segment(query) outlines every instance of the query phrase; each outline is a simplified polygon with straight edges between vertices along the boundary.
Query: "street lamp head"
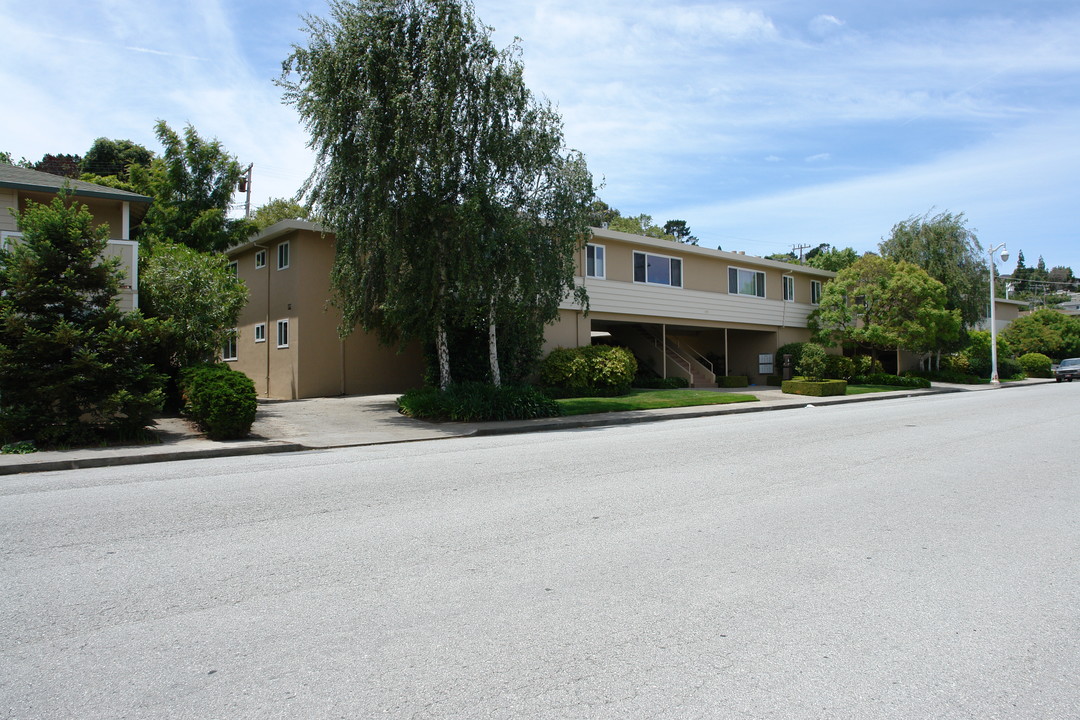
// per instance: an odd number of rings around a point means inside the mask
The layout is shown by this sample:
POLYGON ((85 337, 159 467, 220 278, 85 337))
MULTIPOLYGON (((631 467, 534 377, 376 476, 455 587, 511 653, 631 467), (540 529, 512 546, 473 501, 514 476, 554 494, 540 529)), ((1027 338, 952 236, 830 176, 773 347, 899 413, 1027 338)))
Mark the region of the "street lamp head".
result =
POLYGON ((1003 263, 1008 261, 1010 254, 1008 250, 1007 249, 1003 249, 1000 255, 1001 260, 1003 263))

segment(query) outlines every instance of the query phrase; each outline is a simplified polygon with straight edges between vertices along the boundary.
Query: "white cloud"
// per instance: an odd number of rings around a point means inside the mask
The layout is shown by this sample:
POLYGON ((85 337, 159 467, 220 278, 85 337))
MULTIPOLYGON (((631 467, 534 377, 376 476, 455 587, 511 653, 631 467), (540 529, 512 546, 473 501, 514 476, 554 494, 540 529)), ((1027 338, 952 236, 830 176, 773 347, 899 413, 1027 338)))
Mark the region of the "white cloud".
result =
POLYGON ((804 161, 808 163, 817 163, 827 161, 831 159, 831 153, 818 153, 804 158, 804 161))

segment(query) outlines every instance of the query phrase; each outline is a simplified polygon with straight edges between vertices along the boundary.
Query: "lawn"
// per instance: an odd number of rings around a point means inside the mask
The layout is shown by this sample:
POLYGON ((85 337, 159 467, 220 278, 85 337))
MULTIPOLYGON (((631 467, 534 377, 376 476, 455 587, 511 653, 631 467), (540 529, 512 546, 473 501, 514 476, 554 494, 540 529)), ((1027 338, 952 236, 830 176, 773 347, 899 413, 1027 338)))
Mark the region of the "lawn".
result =
POLYGON ((757 401, 754 395, 688 389, 660 390, 634 389, 627 395, 615 397, 588 397, 559 399, 558 403, 562 406, 563 414, 569 416, 593 413, 664 408, 752 402, 757 401))

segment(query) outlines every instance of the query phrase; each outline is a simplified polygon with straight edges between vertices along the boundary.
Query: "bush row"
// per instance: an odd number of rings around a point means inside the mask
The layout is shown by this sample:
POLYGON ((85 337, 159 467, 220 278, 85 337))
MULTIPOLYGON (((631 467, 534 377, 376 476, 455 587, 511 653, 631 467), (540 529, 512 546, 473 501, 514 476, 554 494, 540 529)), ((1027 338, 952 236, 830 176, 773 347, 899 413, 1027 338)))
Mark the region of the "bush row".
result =
POLYGON ((783 393, 820 397, 833 396, 842 396, 846 394, 847 386, 847 381, 841 380, 832 380, 816 381, 805 378, 795 378, 791 380, 783 381, 781 387, 783 393))
POLYGON ((197 364, 180 372, 180 388, 183 399, 183 410, 211 439, 218 440, 243 438, 248 434, 255 418, 257 403, 254 382, 243 373, 234 371, 225 364, 197 364))
POLYGON ((881 385, 912 388, 928 388, 932 385, 928 379, 910 374, 903 376, 898 376, 886 373, 874 373, 870 374, 853 376, 850 381, 852 384, 875 385, 881 385))
POLYGON ((535 388, 518 385, 506 385, 498 387, 482 382, 464 382, 450 385, 445 392, 432 386, 410 390, 396 400, 400 414, 419 419, 470 422, 494 420, 516 420, 559 416, 562 410, 557 402, 535 388))

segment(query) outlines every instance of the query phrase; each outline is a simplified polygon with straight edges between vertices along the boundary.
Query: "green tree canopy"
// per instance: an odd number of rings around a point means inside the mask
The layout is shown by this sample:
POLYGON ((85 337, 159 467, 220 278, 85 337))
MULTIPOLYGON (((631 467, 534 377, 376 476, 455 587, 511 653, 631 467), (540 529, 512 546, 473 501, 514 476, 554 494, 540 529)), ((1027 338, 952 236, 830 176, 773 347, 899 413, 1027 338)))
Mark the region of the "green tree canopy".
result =
POLYGON ((80 169, 82 173, 98 177, 115 177, 125 183, 129 178, 129 168, 133 165, 148 166, 154 157, 154 153, 142 145, 126 139, 114 140, 99 136, 82 158, 80 169))
POLYGON ((284 198, 273 198, 253 211, 251 218, 258 230, 263 230, 272 225, 283 220, 300 219, 308 219, 310 215, 309 209, 292 199, 284 198))
POLYGON ((921 216, 913 216, 893 226, 890 236, 879 244, 880 254, 891 259, 909 262, 923 269, 933 278, 945 286, 947 309, 960 311, 964 327, 969 328, 980 322, 986 309, 989 278, 987 264, 983 262, 975 233, 969 229, 963 213, 942 212, 932 216, 929 212, 921 216))
POLYGON ((859 255, 851 246, 841 249, 826 244, 807 254, 807 264, 815 268, 834 272, 838 272, 851 266, 859 259, 859 255))
POLYGON ((92 442, 103 433, 134 433, 144 428, 162 401, 161 379, 143 359, 155 331, 154 323, 144 321, 138 313, 124 314, 115 303, 122 275, 116 259, 101 259, 108 239, 107 225, 94 226, 88 208, 68 202, 63 192, 48 205, 29 202, 26 211, 15 216, 22 236, 8 248, 0 248, 0 437, 6 439, 30 439, 47 444, 92 442))
POLYGON ((255 230, 254 224, 247 220, 228 217, 230 203, 243 171, 235 157, 229 155, 217 140, 208 141, 201 138, 192 126, 187 126, 182 137, 174 131, 162 120, 155 125, 155 133, 164 148, 163 155, 153 159, 148 167, 129 165, 131 181, 138 191, 155 198, 138 230, 139 241, 161 241, 178 242, 200 251, 222 251, 247 239, 255 230))
POLYGON ((824 286, 819 306, 810 316, 808 324, 816 341, 826 344, 850 344, 870 348, 875 356, 878 350, 901 349, 920 352, 930 351, 956 340, 961 328, 959 312, 945 308, 945 287, 921 269, 904 261, 897 262, 868 253, 849 267, 839 272, 836 278, 824 286))
POLYGON ((247 289, 229 268, 228 257, 217 253, 201 253, 182 244, 156 242, 144 253, 140 263, 140 303, 146 313, 163 321, 165 329, 155 353, 158 367, 174 376, 181 369, 202 362, 214 361, 233 331, 240 313, 247 301, 247 289))
POLYGON ((1039 353, 1058 360, 1070 357, 1080 357, 1080 317, 1071 316, 1049 308, 1040 308, 1028 315, 1022 316, 1011 322, 1001 333, 1018 354, 1039 353))
POLYGON ((573 251, 585 238, 588 205, 593 199, 592 182, 579 155, 561 155, 561 120, 548 103, 538 103, 524 85, 517 45, 498 51, 490 41, 491 30, 477 21, 471 4, 448 0, 331 0, 329 20, 307 16, 308 47, 294 47, 279 82, 310 132, 317 165, 303 188, 317 214, 337 235, 337 252, 331 281, 343 316, 343 334, 358 325, 390 342, 412 339, 435 342, 442 387, 451 381, 447 329, 453 325, 478 323, 489 328, 495 358, 494 327, 525 303, 534 303, 533 321, 550 321, 558 311, 547 299, 564 296, 573 286, 573 251))

